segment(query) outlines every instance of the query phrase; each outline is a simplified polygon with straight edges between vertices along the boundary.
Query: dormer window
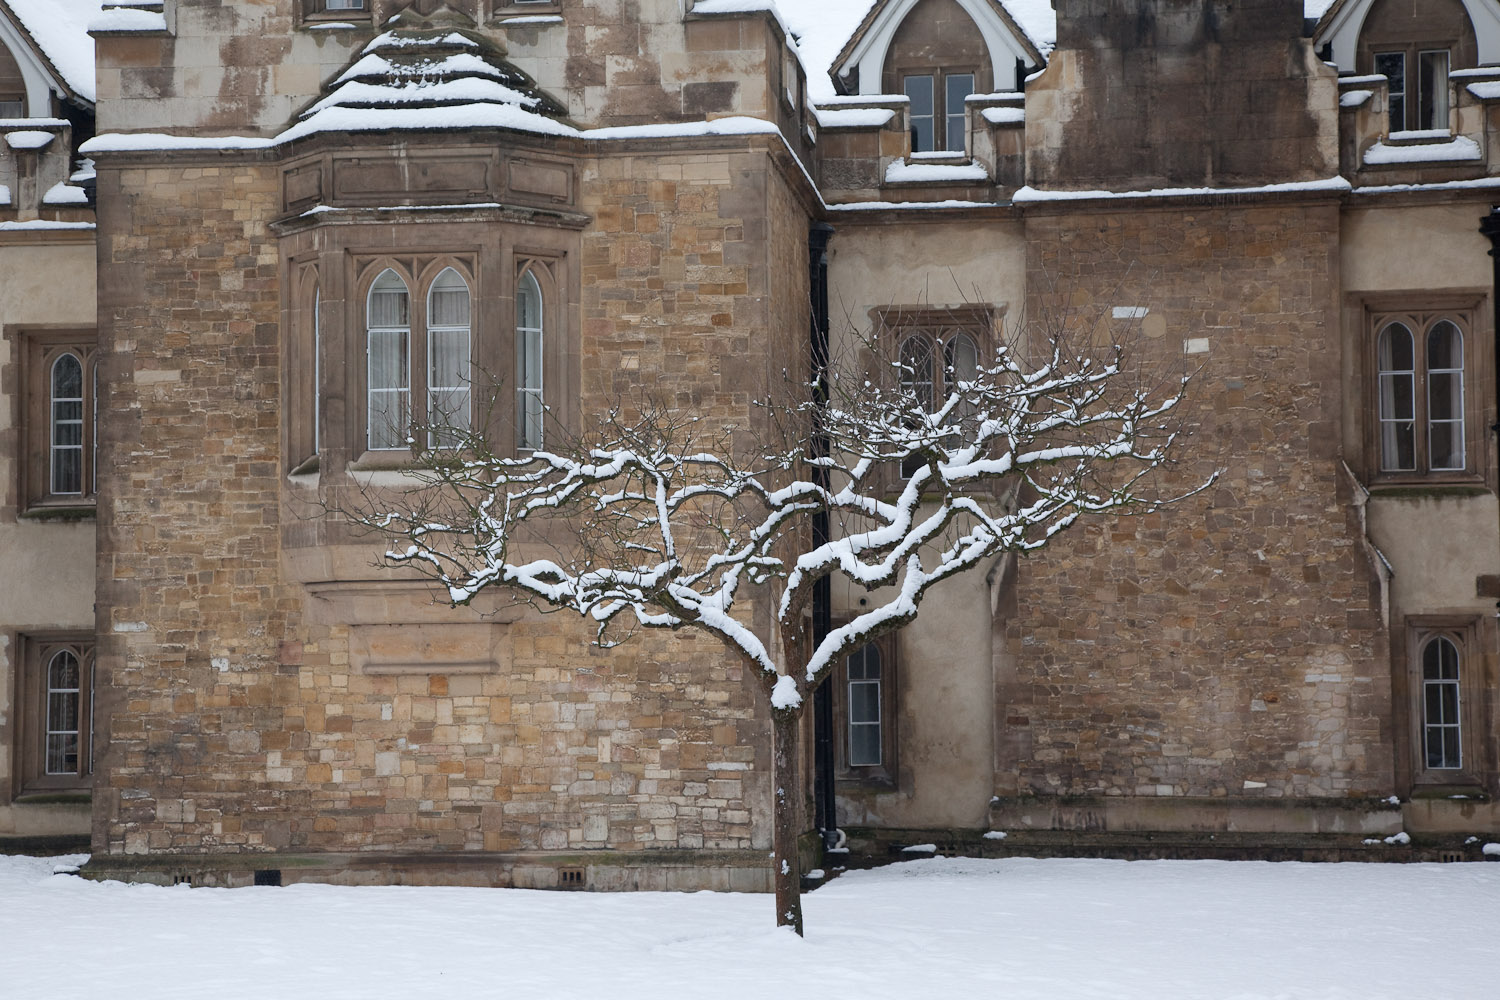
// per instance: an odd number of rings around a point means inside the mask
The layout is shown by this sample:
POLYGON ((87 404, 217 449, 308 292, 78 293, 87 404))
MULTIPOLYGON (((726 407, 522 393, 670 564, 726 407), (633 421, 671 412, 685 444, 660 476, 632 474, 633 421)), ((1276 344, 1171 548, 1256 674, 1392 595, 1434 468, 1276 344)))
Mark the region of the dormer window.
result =
POLYGON ((1476 66, 1478 58, 1475 32, 1461 0, 1374 0, 1360 30, 1357 59, 1357 72, 1381 74, 1388 78, 1389 131, 1450 129, 1450 72, 1476 66))
POLYGON ((974 92, 976 75, 971 71, 905 75, 902 90, 910 100, 909 115, 912 153, 941 150, 961 152, 966 148, 967 118, 965 99, 974 92))

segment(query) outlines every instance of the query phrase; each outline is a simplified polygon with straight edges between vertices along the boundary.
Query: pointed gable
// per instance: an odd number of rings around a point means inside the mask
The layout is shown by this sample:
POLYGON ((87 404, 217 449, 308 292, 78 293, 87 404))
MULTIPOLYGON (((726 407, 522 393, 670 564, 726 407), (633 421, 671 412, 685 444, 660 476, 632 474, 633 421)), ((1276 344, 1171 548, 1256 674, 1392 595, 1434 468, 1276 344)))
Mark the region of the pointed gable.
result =
MULTIPOLYGON (((972 20, 979 33, 994 71, 996 90, 1018 90, 1017 65, 1040 66, 1045 60, 1044 47, 1024 29, 1008 8, 1015 3, 1030 13, 1036 13, 1034 29, 1041 35, 1047 21, 1029 7, 1037 0, 1009 0, 1009 4, 997 0, 953 0, 972 20)), ((858 93, 880 93, 888 55, 908 17, 922 0, 877 0, 834 61, 830 71, 858 93)), ((1050 47, 1050 37, 1044 43, 1050 47)))
POLYGON ((29 117, 48 117, 52 112, 52 94, 82 105, 91 105, 94 97, 94 51, 92 38, 87 34, 87 19, 99 12, 99 0, 0 0, 0 101, 22 101, 29 117))

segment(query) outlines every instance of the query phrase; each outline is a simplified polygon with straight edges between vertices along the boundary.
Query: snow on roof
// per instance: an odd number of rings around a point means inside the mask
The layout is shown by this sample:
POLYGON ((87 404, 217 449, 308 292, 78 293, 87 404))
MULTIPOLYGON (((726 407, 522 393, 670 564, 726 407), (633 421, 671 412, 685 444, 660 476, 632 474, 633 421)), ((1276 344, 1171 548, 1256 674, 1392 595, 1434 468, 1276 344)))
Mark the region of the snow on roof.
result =
POLYGON ((459 32, 438 33, 398 30, 385 32, 366 45, 351 67, 338 76, 325 94, 301 114, 302 121, 277 139, 282 142, 317 131, 349 131, 412 128, 502 127, 548 134, 572 134, 574 129, 556 120, 564 115, 563 107, 536 88, 523 73, 503 60, 499 51, 459 32))
POLYGON ((95 100, 95 56, 94 41, 88 34, 89 22, 100 14, 101 0, 0 0, 14 15, 61 76, 64 83, 78 96, 91 102, 95 100))
MULTIPOLYGON (((877 0, 776 0, 781 18, 793 31, 807 71, 809 91, 815 102, 834 94, 829 72, 835 58, 877 0)), ((1002 6, 1035 46, 1044 54, 1049 53, 1056 43, 1056 16, 1052 0, 1000 0, 1002 6)), ((773 6, 772 0, 705 0, 696 9, 714 11, 763 9, 773 6)), ((1332 5, 1333 0, 1304 0, 1305 17, 1317 19, 1332 5)))

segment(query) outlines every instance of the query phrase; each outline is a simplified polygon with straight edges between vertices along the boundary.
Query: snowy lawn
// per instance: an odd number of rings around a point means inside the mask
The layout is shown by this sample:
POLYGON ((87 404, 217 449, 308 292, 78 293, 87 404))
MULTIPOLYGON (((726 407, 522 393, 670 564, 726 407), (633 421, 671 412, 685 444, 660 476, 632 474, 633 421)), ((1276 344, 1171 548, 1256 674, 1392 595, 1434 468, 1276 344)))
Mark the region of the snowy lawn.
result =
POLYGON ((53 860, 0 856, 0 995, 10 1000, 38 998, 359 998, 673 998, 954 997, 1140 1000, 1495 998, 1500 995, 1500 864, 1413 865, 932 859, 848 874, 806 897, 807 940, 773 929, 771 897, 731 894, 606 894, 451 888, 299 886, 233 889, 132 886, 51 874, 53 860))

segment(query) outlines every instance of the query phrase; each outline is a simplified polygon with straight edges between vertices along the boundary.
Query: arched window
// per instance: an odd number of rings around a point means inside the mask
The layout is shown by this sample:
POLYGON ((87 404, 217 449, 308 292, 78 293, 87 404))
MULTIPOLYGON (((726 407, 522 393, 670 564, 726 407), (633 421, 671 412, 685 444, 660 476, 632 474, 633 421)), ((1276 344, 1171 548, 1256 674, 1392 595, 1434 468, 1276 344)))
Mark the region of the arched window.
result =
POLYGON ((52 364, 50 383, 50 492, 55 495, 82 495, 84 491, 84 378, 82 362, 73 353, 63 353, 52 364))
POLYGON ((46 684, 44 746, 44 773, 50 775, 79 774, 81 735, 80 730, 82 682, 80 661, 72 650, 62 649, 51 655, 46 670, 46 684))
POLYGON ((934 352, 932 339, 925 332, 906 337, 901 343, 899 357, 901 368, 901 387, 904 394, 910 394, 915 404, 928 411, 932 409, 935 398, 934 352))
POLYGON ((1466 472, 1469 468, 1465 376, 1465 339, 1461 316, 1450 313, 1408 314, 1379 320, 1376 344, 1376 380, 1379 471, 1389 474, 1440 475, 1466 472))
POLYGON ((407 448, 410 410, 410 295, 406 284, 394 270, 385 269, 370 287, 367 305, 367 443, 370 450, 407 448))
POLYGON ((545 406, 543 353, 544 345, 544 313, 541 287, 533 273, 529 269, 521 274, 516 293, 516 331, 517 449, 530 450, 542 447, 545 406))
POLYGON ((1384 327, 1379 334, 1378 354, 1379 364, 1379 414, 1381 449, 1381 468, 1385 471, 1406 471, 1415 469, 1415 360, 1413 336, 1403 323, 1393 322, 1384 327))
POLYGON ((446 267, 434 281, 428 293, 427 341, 428 364, 426 422, 429 428, 429 447, 455 447, 471 428, 471 349, 470 290, 462 277, 453 267, 446 267))
POLYGON ((1460 658, 1457 646, 1447 636, 1434 636, 1426 641, 1422 648, 1422 731, 1424 763, 1428 769, 1458 769, 1462 767, 1462 738, 1460 708, 1460 658))
POLYGON ((1464 357, 1463 334, 1451 320, 1443 319, 1433 324, 1428 331, 1426 356, 1427 388, 1428 444, 1431 469, 1437 471, 1452 471, 1465 469, 1464 428, 1464 398, 1463 383, 1464 357))

